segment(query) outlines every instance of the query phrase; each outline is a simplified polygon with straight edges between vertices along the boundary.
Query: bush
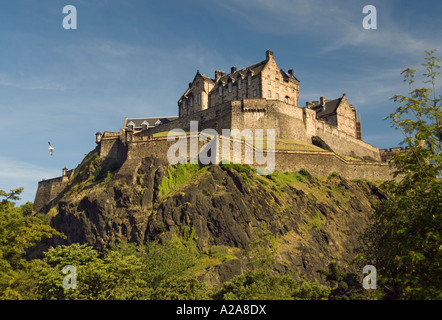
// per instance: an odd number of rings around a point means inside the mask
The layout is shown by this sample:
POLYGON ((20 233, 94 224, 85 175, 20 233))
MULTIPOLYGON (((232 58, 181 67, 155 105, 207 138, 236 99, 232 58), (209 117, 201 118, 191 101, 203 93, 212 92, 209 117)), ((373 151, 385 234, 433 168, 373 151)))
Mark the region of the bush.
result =
POLYGON ((232 169, 235 170, 240 173, 244 173, 248 175, 251 173, 255 173, 256 171, 257 170, 253 168, 249 166, 251 165, 245 164, 228 163, 226 164, 221 162, 219 165, 220 165, 221 169, 226 170, 232 169))

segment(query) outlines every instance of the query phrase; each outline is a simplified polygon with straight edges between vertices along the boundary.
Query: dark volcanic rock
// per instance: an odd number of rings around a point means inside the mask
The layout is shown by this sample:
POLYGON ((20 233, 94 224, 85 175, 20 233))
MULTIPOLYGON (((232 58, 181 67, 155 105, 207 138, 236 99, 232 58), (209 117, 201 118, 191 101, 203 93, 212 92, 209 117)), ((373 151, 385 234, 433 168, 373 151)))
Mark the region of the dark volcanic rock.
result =
MULTIPOLYGON (((373 212, 372 205, 385 196, 372 182, 350 181, 337 177, 330 179, 312 179, 291 184, 279 184, 265 177, 258 178, 254 172, 245 173, 215 165, 202 170, 192 178, 163 196, 160 191, 163 179, 168 175, 169 165, 153 158, 147 158, 136 164, 131 164, 132 168, 123 166, 110 180, 93 182, 74 192, 67 190, 58 202, 54 203, 57 213, 52 217, 51 225, 68 237, 64 240, 57 239, 55 244, 88 243, 99 249, 105 248, 108 244, 121 239, 140 243, 170 237, 171 233, 183 231, 186 226, 194 227, 199 249, 211 246, 228 246, 243 249, 255 238, 255 228, 264 222, 282 244, 279 254, 280 267, 304 274, 311 278, 318 278, 317 270, 325 267, 332 258, 346 265, 354 258, 354 250, 359 244, 359 236, 367 225, 369 215, 373 212), (129 172, 133 169, 132 179, 129 172), (126 177, 119 180, 119 175, 126 177)), ((212 269, 206 279, 229 279, 229 270, 233 273, 242 272, 244 265, 238 260, 212 269)))

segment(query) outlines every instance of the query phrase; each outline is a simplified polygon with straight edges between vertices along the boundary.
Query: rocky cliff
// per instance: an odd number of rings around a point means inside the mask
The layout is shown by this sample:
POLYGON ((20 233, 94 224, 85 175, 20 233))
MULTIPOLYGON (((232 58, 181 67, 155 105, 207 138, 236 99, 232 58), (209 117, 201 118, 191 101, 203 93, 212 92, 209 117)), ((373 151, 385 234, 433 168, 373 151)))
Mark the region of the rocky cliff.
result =
POLYGON ((193 227, 197 238, 198 248, 202 250, 219 247, 230 248, 237 258, 224 261, 201 272, 199 276, 209 282, 222 282, 243 271, 246 265, 240 254, 256 236, 256 230, 264 223, 279 242, 277 258, 281 269, 287 269, 304 275, 308 278, 320 278, 316 270, 325 268, 332 258, 345 268, 354 257, 354 249, 361 245, 359 237, 368 223, 374 206, 384 196, 375 183, 361 180, 349 181, 340 177, 338 173, 322 178, 314 177, 304 170, 294 173, 275 172, 268 176, 260 176, 247 165, 214 165, 202 167, 195 165, 170 166, 161 160, 152 157, 132 161, 128 160, 119 168, 113 161, 101 161, 96 151, 92 151, 81 163, 64 191, 43 209, 51 220, 51 226, 67 235, 65 240, 58 239, 53 244, 88 243, 99 249, 105 248, 108 244, 122 239, 139 243, 169 237, 173 233, 180 233, 188 227, 193 227))

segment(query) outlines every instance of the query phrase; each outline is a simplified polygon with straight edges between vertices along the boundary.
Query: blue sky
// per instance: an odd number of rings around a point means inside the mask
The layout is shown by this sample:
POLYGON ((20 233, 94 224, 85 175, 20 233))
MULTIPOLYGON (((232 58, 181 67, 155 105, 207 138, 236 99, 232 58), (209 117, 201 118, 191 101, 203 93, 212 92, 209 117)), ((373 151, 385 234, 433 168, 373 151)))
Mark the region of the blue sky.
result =
POLYGON ((229 71, 232 65, 242 68, 265 59, 265 49, 273 49, 278 66, 285 70, 292 68, 300 82, 300 106, 321 96, 331 99, 340 97, 343 92, 361 115, 363 140, 380 148, 397 146, 403 138, 384 118, 398 107, 388 99, 395 94, 406 92, 408 88, 402 81, 400 71, 407 67, 420 68, 425 49, 438 49, 442 53, 442 1, 417 1, 403 0, 373 1, 345 0, 341 1, 321 0, 188 0, 184 1, 114 0, 0 0, 0 190, 25 187, 22 201, 33 201, 38 181, 60 175, 64 166, 71 169, 77 166, 85 155, 95 147, 95 132, 118 131, 122 126, 124 117, 165 116, 177 115, 177 102, 198 69, 212 78, 215 69, 229 71), (364 30, 362 8, 369 3, 377 8, 377 30, 364 30), (65 5, 74 5, 77 10, 77 30, 65 30, 61 24, 65 15, 61 12, 65 5), (55 147, 53 157, 49 155, 47 141, 55 147))

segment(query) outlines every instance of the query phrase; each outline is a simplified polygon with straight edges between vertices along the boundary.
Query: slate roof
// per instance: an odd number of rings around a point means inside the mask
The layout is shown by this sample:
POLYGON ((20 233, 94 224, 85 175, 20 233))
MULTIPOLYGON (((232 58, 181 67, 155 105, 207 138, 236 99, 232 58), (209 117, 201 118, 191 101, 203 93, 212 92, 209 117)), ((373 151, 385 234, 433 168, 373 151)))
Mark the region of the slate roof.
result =
POLYGON ((254 75, 259 74, 262 70, 267 62, 267 60, 265 60, 245 68, 238 70, 233 73, 222 76, 218 81, 220 81, 224 84, 228 82, 228 80, 230 77, 236 80, 239 77, 246 78, 250 70, 253 76, 254 75))
MULTIPOLYGON (((223 84, 227 83, 229 78, 236 80, 240 77, 245 78, 246 78, 249 72, 253 73, 252 74, 252 75, 256 75, 260 73, 266 64, 268 60, 264 60, 262 61, 252 65, 236 71, 232 73, 223 76, 217 81, 221 81, 223 84)), ((299 82, 299 80, 294 76, 292 76, 287 73, 283 70, 279 70, 282 72, 284 76, 288 78, 292 78, 299 82)))
POLYGON ((336 114, 336 111, 342 100, 342 97, 337 99, 325 102, 325 107, 322 111, 322 106, 318 104, 310 108, 317 112, 317 117, 321 118, 322 117, 328 117, 336 114))
POLYGON ((131 122, 132 123, 134 124, 134 130, 138 130, 142 129, 142 124, 146 122, 148 123, 148 128, 152 128, 157 126, 156 124, 159 120, 159 125, 170 122, 176 119, 178 119, 178 117, 157 117, 153 118, 126 118, 124 122, 123 127, 124 129, 128 129, 131 122))

